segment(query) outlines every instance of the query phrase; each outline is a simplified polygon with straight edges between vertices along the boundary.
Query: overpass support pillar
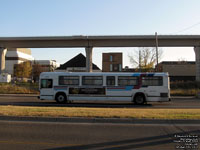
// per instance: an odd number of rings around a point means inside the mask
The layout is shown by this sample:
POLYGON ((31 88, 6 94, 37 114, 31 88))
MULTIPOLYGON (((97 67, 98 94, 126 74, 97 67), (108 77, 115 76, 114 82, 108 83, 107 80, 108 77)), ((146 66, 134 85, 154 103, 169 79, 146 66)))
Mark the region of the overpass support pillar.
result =
POLYGON ((86 72, 92 72, 92 53, 93 47, 87 47, 85 48, 86 54, 86 72))
POLYGON ((3 48, 0 47, 0 74, 4 72, 5 68, 5 54, 6 56, 7 49, 3 48))
POLYGON ((198 46, 199 47, 194 47, 195 54, 196 68, 196 81, 200 81, 200 47, 198 46))

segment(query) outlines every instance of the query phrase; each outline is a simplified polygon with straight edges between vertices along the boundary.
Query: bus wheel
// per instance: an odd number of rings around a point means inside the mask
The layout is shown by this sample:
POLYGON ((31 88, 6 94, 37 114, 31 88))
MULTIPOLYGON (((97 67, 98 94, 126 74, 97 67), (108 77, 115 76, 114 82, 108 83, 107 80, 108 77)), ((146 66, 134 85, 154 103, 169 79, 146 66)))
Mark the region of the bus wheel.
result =
POLYGON ((60 93, 56 94, 56 99, 57 103, 58 103, 62 104, 67 102, 67 99, 65 94, 63 93, 60 93))
POLYGON ((142 94, 136 94, 136 96, 134 98, 134 103, 137 105, 141 105, 145 103, 145 96, 142 94))

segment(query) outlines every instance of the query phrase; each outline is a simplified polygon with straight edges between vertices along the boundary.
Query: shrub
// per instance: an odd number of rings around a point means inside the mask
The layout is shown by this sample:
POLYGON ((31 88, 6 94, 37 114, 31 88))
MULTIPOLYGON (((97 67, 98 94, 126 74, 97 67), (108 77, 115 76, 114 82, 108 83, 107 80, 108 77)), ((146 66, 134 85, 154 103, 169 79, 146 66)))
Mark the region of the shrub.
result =
POLYGON ((171 82, 170 84, 170 88, 173 89, 200 89, 200 82, 192 81, 185 81, 187 82, 181 81, 177 81, 175 82, 171 82))

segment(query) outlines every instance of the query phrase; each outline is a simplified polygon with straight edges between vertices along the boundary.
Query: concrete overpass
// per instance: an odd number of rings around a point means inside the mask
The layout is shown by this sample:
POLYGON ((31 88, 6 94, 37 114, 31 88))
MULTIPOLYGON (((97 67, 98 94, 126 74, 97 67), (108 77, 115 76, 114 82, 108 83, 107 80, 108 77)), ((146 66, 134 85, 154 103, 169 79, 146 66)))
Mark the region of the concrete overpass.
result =
MULTIPOLYGON (((130 36, 126 36, 122 35, 120 36, 60 36, 38 37, 0 37, 0 71, 3 71, 5 67, 5 56, 6 50, 9 50, 9 48, 76 48, 74 47, 81 48, 85 48, 86 54, 86 67, 88 72, 92 71, 92 51, 93 47, 155 47, 156 44, 155 35, 146 35, 130 36)), ((196 80, 200 81, 200 35, 158 35, 159 47, 193 47, 196 55, 196 80)))

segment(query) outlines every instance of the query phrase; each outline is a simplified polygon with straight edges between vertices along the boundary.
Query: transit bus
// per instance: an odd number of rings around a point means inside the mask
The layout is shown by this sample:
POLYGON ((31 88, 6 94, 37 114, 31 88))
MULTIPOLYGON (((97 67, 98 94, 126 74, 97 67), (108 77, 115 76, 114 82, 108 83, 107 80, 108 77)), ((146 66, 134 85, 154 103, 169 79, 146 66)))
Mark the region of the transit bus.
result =
POLYGON ((59 103, 65 103, 73 101, 115 101, 132 102, 135 104, 143 104, 149 102, 160 102, 169 101, 170 97, 169 78, 168 73, 111 73, 101 72, 97 73, 81 72, 44 72, 40 74, 39 84, 40 92, 39 99, 44 100, 55 100, 59 103))

